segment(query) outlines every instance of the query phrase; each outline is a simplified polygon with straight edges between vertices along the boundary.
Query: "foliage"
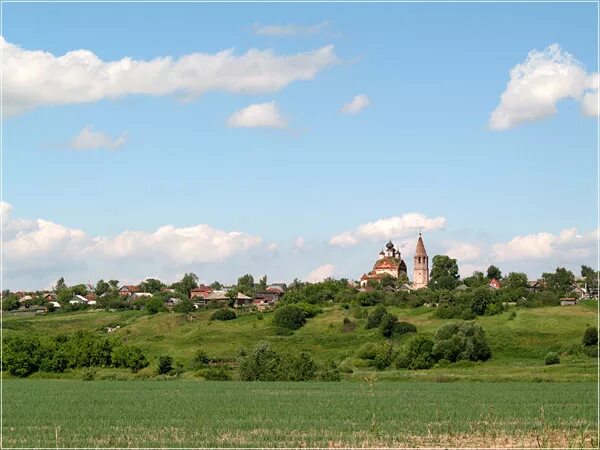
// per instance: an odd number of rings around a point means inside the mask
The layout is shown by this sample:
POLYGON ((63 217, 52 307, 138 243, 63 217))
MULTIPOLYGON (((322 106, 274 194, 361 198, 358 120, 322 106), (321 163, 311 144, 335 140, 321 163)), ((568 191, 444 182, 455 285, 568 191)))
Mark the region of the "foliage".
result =
POLYGON ((150 278, 149 278, 139 284, 142 293, 143 292, 153 293, 157 293, 161 291, 161 288, 165 287, 165 284, 160 281, 161 280, 150 278))
POLYGON ((165 355, 161 355, 158 361, 157 372, 162 375, 169 374, 173 369, 173 359, 171 356, 165 355))
POLYGON ((566 269, 561 267, 557 267, 554 273, 543 273, 542 277, 545 282, 548 289, 551 290, 562 293, 565 293, 570 291, 574 283, 574 274, 570 271, 566 269))
POLYGON ((153 315, 159 313, 157 312, 162 312, 166 311, 166 307, 164 305, 164 299, 159 295, 155 295, 145 302, 145 309, 148 314, 153 315))
POLYGON ((429 287, 432 289, 454 289, 459 283, 459 273, 457 261, 445 255, 437 255, 433 257, 429 287))
POLYGON ((433 367, 434 362, 432 351, 434 344, 431 340, 423 336, 417 335, 410 343, 406 352, 398 355, 396 359, 396 368, 403 368, 415 370, 428 369, 433 367))
POLYGON ((42 351, 40 339, 32 337, 24 337, 17 336, 13 337, 6 337, 3 341, 2 368, 12 375, 19 377, 26 377, 39 369, 40 364, 42 357, 42 351))
POLYGON ((189 299, 185 298, 178 303, 173 307, 173 311, 179 313, 189 313, 194 311, 195 309, 194 304, 189 299))
POLYGON ((210 367, 201 371, 200 374, 205 380, 210 381, 226 381, 231 380, 231 376, 229 372, 225 366, 219 366, 217 367, 210 367))
POLYGON ((484 361, 490 358, 491 354, 491 350, 487 341, 483 328, 476 324, 469 322, 445 324, 437 330, 434 338, 435 344, 432 350, 432 354, 436 360, 444 359, 454 363, 459 360, 484 361))
POLYGON ((528 288, 528 278, 525 273, 517 272, 510 272, 507 277, 503 278, 503 288, 528 288))
POLYGON ((322 381, 340 381, 341 379, 340 369, 338 367, 333 361, 329 360, 320 365, 317 373, 317 378, 322 381))
POLYGON ((273 316, 273 326, 281 328, 286 328, 291 330, 295 330, 303 326, 306 321, 305 312, 300 308, 294 305, 285 305, 275 309, 273 316))
POLYGON ((223 308, 217 310, 213 312, 211 316, 211 320, 216 320, 223 321, 232 320, 236 318, 237 316, 234 310, 227 308, 223 308))
POLYGON ((215 281, 209 286, 214 290, 221 290, 223 287, 222 283, 218 282, 220 281, 215 281))
POLYGON ((191 369, 195 369, 208 365, 212 360, 206 352, 202 350, 197 350, 192 359, 190 363, 190 367, 191 369))
POLYGON ((9 311, 13 310, 18 309, 19 305, 19 302, 15 294, 10 294, 2 298, 2 311, 9 311))
POLYGON ((193 273, 186 273, 179 282, 173 283, 171 286, 172 288, 181 293, 186 297, 189 298, 191 290, 198 287, 198 283, 199 279, 197 275, 193 273))
POLYGON ((477 287, 488 286, 489 281, 482 272, 478 271, 474 271, 472 276, 465 278, 463 281, 466 286, 472 288, 477 287))
POLYGON ((560 362, 560 357, 558 353, 554 352, 550 352, 546 354, 545 359, 545 364, 548 365, 552 365, 559 364, 560 362))
POLYGON ((149 365, 148 361, 140 348, 135 346, 120 345, 114 349, 111 356, 114 367, 121 367, 128 368, 135 373, 149 365))
POLYGON ((366 322, 365 328, 369 329, 379 327, 383 319, 388 313, 387 309, 383 305, 379 305, 374 308, 372 312, 368 315, 367 320, 367 324, 366 322))
POLYGON ((584 333, 582 342, 584 346, 590 346, 597 345, 598 343, 598 329, 595 327, 587 327, 584 333))
POLYGON ((502 277, 502 274, 500 269, 494 265, 490 265, 487 270, 486 275, 487 273, 487 278, 490 280, 494 278, 499 281, 502 277))
POLYGON ((97 296, 100 296, 110 291, 111 290, 111 286, 106 282, 102 279, 97 282, 95 289, 94 290, 94 291, 97 296))
POLYGON ((246 356, 241 357, 239 361, 239 369, 241 381, 273 381, 277 379, 278 375, 280 356, 273 350, 268 342, 261 342, 246 356))

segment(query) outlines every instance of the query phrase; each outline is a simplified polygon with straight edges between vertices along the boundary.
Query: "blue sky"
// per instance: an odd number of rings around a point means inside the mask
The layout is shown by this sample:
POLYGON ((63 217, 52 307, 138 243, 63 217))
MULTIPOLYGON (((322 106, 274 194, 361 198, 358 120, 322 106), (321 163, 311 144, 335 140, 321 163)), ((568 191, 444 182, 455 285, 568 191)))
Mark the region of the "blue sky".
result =
MULTIPOLYGON (((596 199, 597 119, 581 113, 581 99, 566 96, 554 98, 557 112, 500 130, 490 128, 490 118, 511 78, 509 70, 525 61, 529 52, 557 44, 576 59, 589 77, 597 70, 596 4, 12 4, 3 4, 3 38, 23 51, 41 50, 59 57, 70 51, 86 49, 105 62, 128 58, 145 61, 160 57, 180 58, 195 53, 215 54, 231 48, 236 57, 254 49, 271 51, 280 58, 332 46, 336 61, 318 69, 312 79, 297 79, 261 93, 240 93, 211 89, 191 99, 184 91, 158 95, 128 94, 91 101, 74 98, 62 76, 65 101, 37 105, 3 119, 3 200, 11 205, 9 231, 5 237, 4 285, 9 288, 46 287, 63 274, 74 283, 111 277, 132 282, 151 275, 170 280, 191 269, 205 280, 233 281, 241 273, 268 274, 273 281, 308 277, 311 272, 356 278, 369 269, 380 246, 390 237, 401 243, 410 267, 420 220, 443 217, 443 226, 423 227, 429 254, 454 253, 466 273, 495 261, 504 271, 521 270, 536 275, 559 264, 574 268, 595 262, 596 199), (114 246, 82 261, 74 254, 89 251, 88 238, 117 239, 125 230, 151 234, 166 224, 177 229, 199 225, 261 238, 210 258, 215 249, 191 242, 197 258, 167 253, 163 259, 134 249, 123 258, 115 256, 114 246), (229 117, 250 105, 274 102, 287 125, 276 127, 236 127, 228 125, 229 117), (398 218, 413 212, 423 217, 391 230, 364 234, 350 245, 331 245, 332 237, 382 219, 398 218), (123 134, 125 142, 117 148, 73 148, 73 140, 87 127, 112 139, 123 134), (520 256, 506 257, 509 247, 495 247, 526 236, 532 249, 520 256), (370 104, 355 114, 343 114, 340 108, 362 93, 370 104), (293 26, 295 31, 287 35, 259 34, 260 26, 293 26), (39 218, 61 226, 60 237, 39 233, 39 218), (74 244, 65 230, 82 230, 87 236, 74 244), (577 237, 560 239, 560 233, 575 228, 577 237), (18 221, 26 224, 19 234, 18 221)), ((28 68, 30 76, 46 76, 33 63, 28 68)), ((25 97, 45 97, 33 87, 25 97)))

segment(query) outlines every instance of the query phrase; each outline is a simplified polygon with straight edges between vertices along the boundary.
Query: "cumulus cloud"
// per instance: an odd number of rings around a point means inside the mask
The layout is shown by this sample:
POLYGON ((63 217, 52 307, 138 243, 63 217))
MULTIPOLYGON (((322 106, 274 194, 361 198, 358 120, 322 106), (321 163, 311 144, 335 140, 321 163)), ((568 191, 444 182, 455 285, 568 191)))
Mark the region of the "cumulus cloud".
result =
POLYGON ((329 244, 335 246, 353 246, 363 240, 368 240, 372 241, 386 239, 396 238, 406 236, 420 229, 429 230, 441 229, 445 227, 446 219, 442 217, 431 218, 419 213, 408 213, 400 216, 396 216, 379 220, 361 225, 354 231, 346 231, 331 238, 329 244))
POLYGON ((533 121, 551 116, 556 113, 558 102, 570 98, 580 102, 583 114, 591 116, 598 115, 598 73, 588 73, 580 62, 570 54, 562 50, 558 44, 552 44, 542 51, 532 50, 524 62, 514 67, 510 73, 510 79, 505 90, 501 95, 500 103, 492 113, 489 123, 490 128, 494 130, 505 130, 516 126, 524 122, 533 121))
POLYGON ((317 283, 322 281, 327 278, 332 277, 335 273, 335 265, 331 264, 325 264, 318 267, 314 270, 309 273, 306 277, 306 281, 313 283, 317 283))
POLYGON ((113 99, 132 94, 161 95, 179 95, 189 101, 207 92, 216 91, 245 94, 255 94, 275 92, 295 81, 313 79, 320 72, 339 61, 331 45, 307 52, 281 56, 275 55, 273 51, 252 49, 237 56, 231 48, 213 54, 205 53, 193 53, 177 58, 166 56, 148 60, 138 60, 128 57, 113 61, 103 61, 90 50, 76 50, 57 56, 45 51, 24 49, 0 37, 0 46, 3 52, 3 105, 5 114, 14 115, 44 105, 60 105, 93 102, 108 98, 113 99))
POLYGON ((114 237, 91 236, 81 230, 71 228, 42 219, 27 221, 11 218, 12 206, 2 202, 3 225, 11 232, 3 236, 4 255, 6 266, 13 270, 28 268, 54 267, 63 262, 83 262, 93 260, 114 261, 118 260, 143 261, 153 258, 175 266, 224 260, 237 253, 245 251, 260 244, 262 238, 237 231, 223 231, 204 224, 187 227, 162 226, 153 232, 137 231, 125 231, 114 237))
POLYGON ((582 234, 578 234, 576 228, 570 228, 562 231, 557 235, 547 232, 543 232, 522 236, 518 236, 505 243, 497 243, 492 246, 492 255, 495 260, 502 261, 543 260, 553 257, 559 256, 564 260, 587 257, 593 254, 598 238, 598 230, 582 234))
POLYGON ((482 249, 478 245, 466 242, 452 241, 446 242, 446 249, 445 254, 459 261, 463 261, 467 262, 476 260, 480 258, 482 254, 482 249))
POLYGON ((309 26, 291 24, 283 25, 268 25, 254 24, 253 29, 255 34, 266 36, 292 36, 316 34, 322 31, 329 26, 329 22, 325 21, 314 25, 307 25, 309 26))
POLYGON ((370 99, 365 94, 361 94, 356 96, 348 103, 344 104, 340 110, 341 113, 346 114, 356 114, 366 107, 371 104, 370 99))
POLYGON ((73 149, 79 150, 98 149, 108 149, 112 150, 117 149, 124 145, 127 139, 127 133, 123 132, 120 136, 113 138, 106 134, 105 133, 93 131, 92 126, 86 126, 72 139, 69 146, 73 149))
POLYGON ((286 119, 281 115, 278 107, 275 102, 268 102, 270 103, 254 104, 234 113, 228 120, 228 124, 230 127, 241 128, 255 128, 259 127, 274 128, 284 128, 288 125, 286 119))
POLYGON ((301 236, 296 239, 294 246, 296 250, 300 250, 304 249, 305 245, 305 241, 303 237, 301 236))

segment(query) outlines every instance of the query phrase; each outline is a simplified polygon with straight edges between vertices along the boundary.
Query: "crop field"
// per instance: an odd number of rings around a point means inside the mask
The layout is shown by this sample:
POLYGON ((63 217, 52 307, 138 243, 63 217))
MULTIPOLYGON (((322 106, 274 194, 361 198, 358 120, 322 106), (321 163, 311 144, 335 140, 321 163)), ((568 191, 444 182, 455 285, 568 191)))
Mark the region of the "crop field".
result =
POLYGON ((5 380, 3 386, 3 447, 280 447, 284 446, 339 447, 398 447, 425 446, 480 447, 598 447, 596 383, 526 383, 330 382, 285 383, 281 382, 203 382, 192 380, 157 381, 5 380))

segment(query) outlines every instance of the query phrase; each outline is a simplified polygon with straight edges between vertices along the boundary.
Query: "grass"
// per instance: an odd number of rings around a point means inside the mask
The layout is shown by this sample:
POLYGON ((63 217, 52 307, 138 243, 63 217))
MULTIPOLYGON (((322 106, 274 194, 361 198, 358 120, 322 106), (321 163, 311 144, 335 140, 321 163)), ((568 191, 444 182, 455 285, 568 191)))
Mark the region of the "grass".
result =
MULTIPOLYGON (((368 330, 364 328, 365 319, 355 319, 350 311, 334 306, 327 308, 291 336, 277 336, 271 324, 271 313, 257 314, 241 314, 237 319, 223 322, 210 320, 211 311, 202 311, 187 315, 163 312, 151 317, 139 311, 112 312, 98 311, 51 314, 39 317, 16 317, 5 314, 2 324, 5 337, 14 334, 37 334, 49 336, 83 330, 98 332, 108 326, 121 325, 116 334, 129 343, 140 346, 154 366, 160 354, 168 354, 187 365, 196 351, 202 349, 215 358, 234 361, 240 348, 250 349, 263 339, 271 342, 275 349, 283 351, 307 351, 319 360, 331 359, 339 363, 354 356, 356 349, 365 342, 386 342, 376 329, 368 330), (356 326, 343 328, 343 320, 348 317, 356 326)), ((366 378, 405 380, 540 381, 595 381, 597 377, 597 360, 570 352, 581 345, 581 339, 586 326, 597 323, 597 302, 585 302, 577 306, 537 308, 533 309, 515 307, 499 315, 478 317, 476 321, 484 327, 493 353, 491 360, 469 366, 461 365, 424 371, 388 370, 381 372, 358 369, 346 377, 361 380, 366 378), (561 353, 561 364, 556 366, 544 366, 544 356, 550 351, 561 353), (517 313, 513 320, 508 320, 512 311, 517 313)), ((432 317, 433 309, 424 307, 405 309, 390 307, 390 311, 398 315, 400 320, 415 323, 420 334, 431 335, 446 321, 432 317)), ((405 345, 413 336, 407 335, 389 341, 399 348, 405 345)))
POLYGON ((323 383, 266 383, 175 381, 143 381, 5 380, 3 387, 4 402, 3 447, 271 447, 275 446, 308 447, 408 447, 413 446, 494 447, 598 447, 595 383, 389 383, 323 383))

